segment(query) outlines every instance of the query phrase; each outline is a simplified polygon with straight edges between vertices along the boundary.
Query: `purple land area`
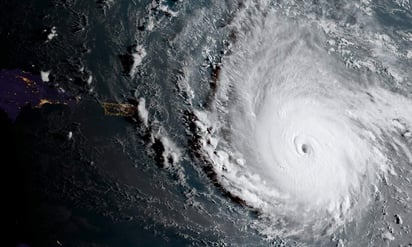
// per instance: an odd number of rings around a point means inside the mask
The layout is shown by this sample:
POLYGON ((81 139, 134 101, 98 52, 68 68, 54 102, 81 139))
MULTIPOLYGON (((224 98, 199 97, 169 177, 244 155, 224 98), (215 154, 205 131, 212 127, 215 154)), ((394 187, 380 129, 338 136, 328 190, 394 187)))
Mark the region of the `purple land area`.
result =
POLYGON ((0 109, 6 112, 10 118, 14 121, 19 114, 21 109, 26 106, 35 107, 40 107, 45 104, 65 104, 72 105, 76 102, 72 98, 63 93, 59 92, 56 88, 50 87, 49 85, 42 81, 40 75, 36 75, 16 69, 17 70, 0 70, 0 109))

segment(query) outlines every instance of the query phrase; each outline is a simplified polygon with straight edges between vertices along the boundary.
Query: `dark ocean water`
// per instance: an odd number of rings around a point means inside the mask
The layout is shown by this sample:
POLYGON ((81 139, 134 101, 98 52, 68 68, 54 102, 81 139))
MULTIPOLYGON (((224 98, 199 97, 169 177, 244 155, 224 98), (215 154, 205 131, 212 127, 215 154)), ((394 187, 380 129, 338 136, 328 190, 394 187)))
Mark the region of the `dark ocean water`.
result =
MULTIPOLYGON (((354 71, 372 71, 387 84, 382 87, 412 99, 412 74, 408 69, 412 64, 412 3, 408 1, 257 1, 150 1, 102 0, 89 2, 72 0, 28 1, 5 1, 0 2, 1 69, 20 69, 36 75, 50 70, 50 87, 60 88, 77 102, 74 107, 63 105, 47 105, 37 109, 25 107, 13 123, 5 113, 1 115, 1 140, 8 147, 2 150, 6 169, 3 173, 5 184, 9 220, 3 223, 11 232, 7 246, 387 246, 412 245, 410 207, 390 201, 392 190, 398 189, 399 201, 412 193, 411 183, 387 180, 395 186, 382 189, 382 197, 366 211, 366 216, 346 226, 345 230, 311 239, 273 234, 269 232, 264 212, 221 181, 201 145, 197 112, 212 112, 214 102, 220 102, 221 72, 230 67, 230 57, 248 45, 242 43, 254 30, 273 11, 285 20, 299 23, 311 22, 327 30, 335 23, 337 32, 322 31, 319 40, 337 40, 330 47, 322 43, 321 47, 338 61, 354 71), (126 117, 105 115, 103 104, 107 102, 128 103, 137 108, 135 115, 126 117), (54 26, 57 37, 47 38, 54 26), (402 215, 402 224, 397 223, 395 215, 402 215), (356 37, 355 29, 361 34, 370 36, 356 37), (384 49, 370 48, 376 44, 384 49)), ((401 162, 394 153, 394 159, 406 167, 411 167, 410 161, 401 162)), ((407 113, 412 110, 409 100, 403 105, 407 113)), ((410 178, 410 173, 401 174, 397 169, 399 178, 410 178)), ((222 131, 221 136, 231 138, 231 133, 222 131)))

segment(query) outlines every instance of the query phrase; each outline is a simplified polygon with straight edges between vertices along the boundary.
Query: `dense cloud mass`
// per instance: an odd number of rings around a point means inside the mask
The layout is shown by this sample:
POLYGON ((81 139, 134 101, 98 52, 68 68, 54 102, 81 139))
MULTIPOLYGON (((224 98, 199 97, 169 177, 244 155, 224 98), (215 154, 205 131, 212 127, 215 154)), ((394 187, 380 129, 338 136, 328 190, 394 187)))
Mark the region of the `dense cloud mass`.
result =
MULTIPOLYGON (((233 49, 233 54, 224 59, 218 87, 211 109, 198 112, 200 130, 212 125, 213 132, 204 132, 204 154, 211 163, 219 181, 226 190, 260 212, 262 221, 256 227, 270 238, 279 236, 301 239, 320 239, 329 236, 346 225, 364 219, 368 208, 372 204, 388 174, 395 174, 395 169, 401 169, 412 155, 408 143, 411 139, 398 134, 412 126, 412 101, 402 92, 395 92, 386 85, 393 82, 366 67, 352 68, 324 44, 335 44, 336 40, 352 40, 360 45, 353 53, 377 49, 368 33, 356 28, 364 23, 358 23, 349 28, 362 32, 362 36, 337 37, 346 34, 348 26, 334 26, 335 30, 329 33, 328 17, 309 18, 298 12, 292 14, 281 11, 261 10, 252 3, 245 11, 254 15, 240 14, 241 18, 234 25, 238 33, 237 45, 233 49), (394 145, 398 152, 394 154, 394 145)), ((381 64, 378 56, 359 58, 381 64)), ((368 22, 367 15, 359 10, 359 19, 368 22)))

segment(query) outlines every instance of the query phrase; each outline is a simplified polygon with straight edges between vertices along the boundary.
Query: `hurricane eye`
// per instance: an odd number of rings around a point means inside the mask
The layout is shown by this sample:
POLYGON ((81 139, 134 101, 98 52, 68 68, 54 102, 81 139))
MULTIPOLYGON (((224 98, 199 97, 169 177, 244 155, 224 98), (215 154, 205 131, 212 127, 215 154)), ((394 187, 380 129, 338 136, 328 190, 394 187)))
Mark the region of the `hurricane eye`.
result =
POLYGON ((304 154, 308 154, 310 150, 309 149, 310 147, 306 144, 302 144, 301 149, 304 154))

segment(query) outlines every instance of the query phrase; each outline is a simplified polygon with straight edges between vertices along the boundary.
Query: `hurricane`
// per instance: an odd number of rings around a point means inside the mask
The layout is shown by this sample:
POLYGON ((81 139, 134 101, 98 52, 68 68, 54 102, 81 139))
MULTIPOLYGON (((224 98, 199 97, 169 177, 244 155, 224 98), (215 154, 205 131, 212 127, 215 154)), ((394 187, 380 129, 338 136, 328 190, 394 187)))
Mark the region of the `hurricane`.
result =
POLYGON ((412 0, 98 0, 94 1, 56 0, 1 0, 0 51, 0 133, 2 165, 7 185, 3 201, 7 208, 6 224, 11 232, 6 235, 5 246, 220 246, 337 247, 412 246, 412 0))
POLYGON ((217 183, 226 191, 259 214, 255 227, 260 233, 270 238, 290 238, 305 241, 309 239, 318 241, 355 224, 361 225, 372 204, 382 200, 381 189, 391 176, 396 176, 397 171, 410 168, 411 160, 411 142, 412 108, 410 81, 410 72, 397 65, 402 61, 409 61, 406 56, 394 55, 388 51, 391 40, 389 36, 378 35, 379 31, 365 3, 344 2, 341 8, 331 14, 328 3, 319 4, 318 14, 306 14, 309 7, 283 4, 278 6, 261 1, 248 3, 239 11, 231 24, 235 41, 229 52, 222 60, 216 80, 216 86, 207 109, 195 109, 201 145, 200 152, 215 174, 217 183), (329 22, 331 16, 341 16, 342 23, 329 22), (382 46, 382 40, 389 42, 382 46))

